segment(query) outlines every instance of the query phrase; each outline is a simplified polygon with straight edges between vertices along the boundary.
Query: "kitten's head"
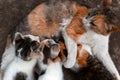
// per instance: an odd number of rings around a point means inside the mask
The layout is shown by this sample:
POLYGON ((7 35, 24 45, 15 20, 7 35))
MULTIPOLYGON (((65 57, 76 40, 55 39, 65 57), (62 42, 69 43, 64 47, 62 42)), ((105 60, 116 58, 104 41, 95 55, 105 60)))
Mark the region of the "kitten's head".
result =
POLYGON ((83 19, 84 26, 87 30, 91 30, 95 31, 95 32, 103 35, 107 35, 113 32, 116 32, 120 30, 118 26, 119 19, 118 21, 118 19, 112 10, 111 6, 112 4, 112 0, 102 0, 100 7, 95 9, 91 10, 87 16, 83 19))
POLYGON ((40 47, 43 52, 44 56, 44 60, 43 61, 45 64, 48 63, 48 60, 52 60, 51 61, 55 59, 57 57, 58 57, 60 51, 60 47, 59 44, 58 44, 52 39, 46 39, 42 41, 40 46, 42 47, 40 47))
POLYGON ((40 53, 39 48, 40 44, 39 37, 38 36, 28 35, 22 35, 22 34, 17 32, 15 35, 14 42, 16 54, 16 56, 26 61, 28 61, 32 59, 34 53, 35 54, 39 54, 40 53))

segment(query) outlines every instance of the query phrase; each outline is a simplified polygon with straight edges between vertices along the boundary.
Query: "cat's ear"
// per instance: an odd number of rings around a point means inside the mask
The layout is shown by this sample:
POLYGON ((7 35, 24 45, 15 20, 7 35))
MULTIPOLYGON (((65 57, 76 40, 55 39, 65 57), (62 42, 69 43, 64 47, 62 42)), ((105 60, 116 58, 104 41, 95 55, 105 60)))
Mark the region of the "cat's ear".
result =
POLYGON ((14 45, 18 45, 19 43, 19 45, 24 41, 24 37, 21 33, 17 32, 16 31, 13 42, 14 45))
POLYGON ((23 35, 19 32, 16 32, 15 35, 14 40, 17 40, 24 39, 23 35))

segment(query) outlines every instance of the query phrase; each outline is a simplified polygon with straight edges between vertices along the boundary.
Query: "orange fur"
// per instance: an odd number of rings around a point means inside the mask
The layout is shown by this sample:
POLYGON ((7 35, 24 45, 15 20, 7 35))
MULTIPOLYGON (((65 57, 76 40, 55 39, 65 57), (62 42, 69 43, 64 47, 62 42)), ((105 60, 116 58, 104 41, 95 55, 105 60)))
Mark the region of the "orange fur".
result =
POLYGON ((78 46, 77 56, 76 59, 78 64, 83 67, 87 67, 87 60, 89 53, 85 50, 81 52, 83 53, 80 53, 80 51, 82 47, 82 45, 78 46))
POLYGON ((112 32, 116 32, 119 31, 119 28, 116 26, 106 22, 105 20, 105 16, 101 14, 97 14, 99 15, 95 15, 92 21, 93 21, 94 27, 92 24, 91 29, 92 29, 96 32, 104 35, 107 35, 112 32))
POLYGON ((75 8, 73 8, 77 5, 76 4, 68 1, 62 2, 58 2, 60 1, 56 2, 55 0, 56 5, 52 3, 48 5, 47 5, 43 3, 39 5, 29 14, 27 18, 28 20, 28 24, 30 28, 30 32, 29 33, 33 35, 36 35, 42 37, 48 37, 61 35, 59 34, 60 32, 60 23, 61 23, 63 18, 71 18, 71 16, 73 16, 75 12, 75 8))
POLYGON ((61 61, 60 57, 56 57, 58 58, 55 58, 53 62, 61 62, 61 61))
POLYGON ((105 28, 107 24, 106 24, 104 20, 104 16, 102 15, 96 15, 93 19, 93 24, 94 22, 95 26, 92 26, 92 29, 98 33, 100 33, 106 35, 107 33, 105 28))
MULTIPOLYGON (((76 60, 77 64, 78 64, 83 67, 86 67, 87 65, 87 60, 89 53, 85 50, 83 50, 80 54, 80 51, 82 47, 82 45, 79 45, 77 48, 77 55, 76 60)), ((63 42, 59 41, 60 49, 61 59, 62 61, 66 60, 66 57, 63 50, 66 49, 65 44, 63 42)))
POLYGON ((66 48, 64 43, 60 41, 58 42, 60 46, 60 50, 61 60, 64 61, 66 60, 66 55, 65 57, 64 51, 66 48))
POLYGON ((49 36, 54 35, 59 32, 59 24, 56 22, 52 23, 48 25, 47 24, 46 20, 46 16, 44 12, 44 10, 48 7, 44 4, 40 4, 42 5, 38 5, 28 16, 28 23, 31 29, 30 28, 30 33, 34 35, 37 35, 41 37, 46 36, 51 37, 49 36))
POLYGON ((81 6, 82 7, 78 7, 76 14, 73 18, 70 24, 67 26, 66 31, 69 36, 75 41, 77 41, 79 37, 80 36, 87 31, 83 28, 82 18, 86 16, 88 14, 89 10, 85 7, 81 6))

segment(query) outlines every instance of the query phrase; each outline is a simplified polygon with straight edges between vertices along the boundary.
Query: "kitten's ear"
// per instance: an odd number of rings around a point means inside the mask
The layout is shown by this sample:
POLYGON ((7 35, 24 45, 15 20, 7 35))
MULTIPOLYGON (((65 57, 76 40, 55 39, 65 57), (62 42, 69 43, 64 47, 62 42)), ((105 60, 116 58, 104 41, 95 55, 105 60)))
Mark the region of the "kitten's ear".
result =
POLYGON ((23 35, 21 33, 17 32, 15 34, 15 39, 14 37, 15 40, 24 39, 23 35))
POLYGON ((112 6, 112 0, 102 0, 100 6, 103 8, 111 8, 112 6))
POLYGON ((22 34, 18 32, 16 32, 15 35, 13 42, 14 46, 17 42, 18 44, 20 40, 24 40, 24 38, 22 34))

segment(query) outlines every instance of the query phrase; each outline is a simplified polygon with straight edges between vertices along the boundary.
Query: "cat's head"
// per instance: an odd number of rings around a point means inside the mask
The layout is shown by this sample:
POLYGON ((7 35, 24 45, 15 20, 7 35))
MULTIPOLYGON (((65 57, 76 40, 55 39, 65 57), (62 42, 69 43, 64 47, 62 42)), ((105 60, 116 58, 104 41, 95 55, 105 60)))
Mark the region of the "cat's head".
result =
POLYGON ((44 57, 43 63, 47 64, 49 60, 53 61, 54 59, 58 57, 60 51, 60 47, 58 43, 57 43, 52 39, 47 39, 43 40, 40 44, 40 48, 43 53, 44 57))
POLYGON ((40 44, 39 37, 38 36, 34 36, 29 34, 30 35, 24 35, 18 32, 16 34, 15 32, 15 37, 13 42, 15 46, 15 49, 16 57, 18 57, 26 61, 27 61, 31 60, 34 54, 40 54, 40 49, 39 51, 40 44))
POLYGON ((84 26, 86 29, 87 30, 92 30, 97 33, 99 34, 106 35, 110 34, 110 33, 119 31, 120 30, 118 26, 120 25, 118 25, 119 21, 117 17, 114 13, 112 9, 112 5, 111 7, 112 3, 112 0, 102 0, 100 7, 99 7, 95 9, 91 9, 87 16, 84 18, 83 17, 83 22, 84 26))

